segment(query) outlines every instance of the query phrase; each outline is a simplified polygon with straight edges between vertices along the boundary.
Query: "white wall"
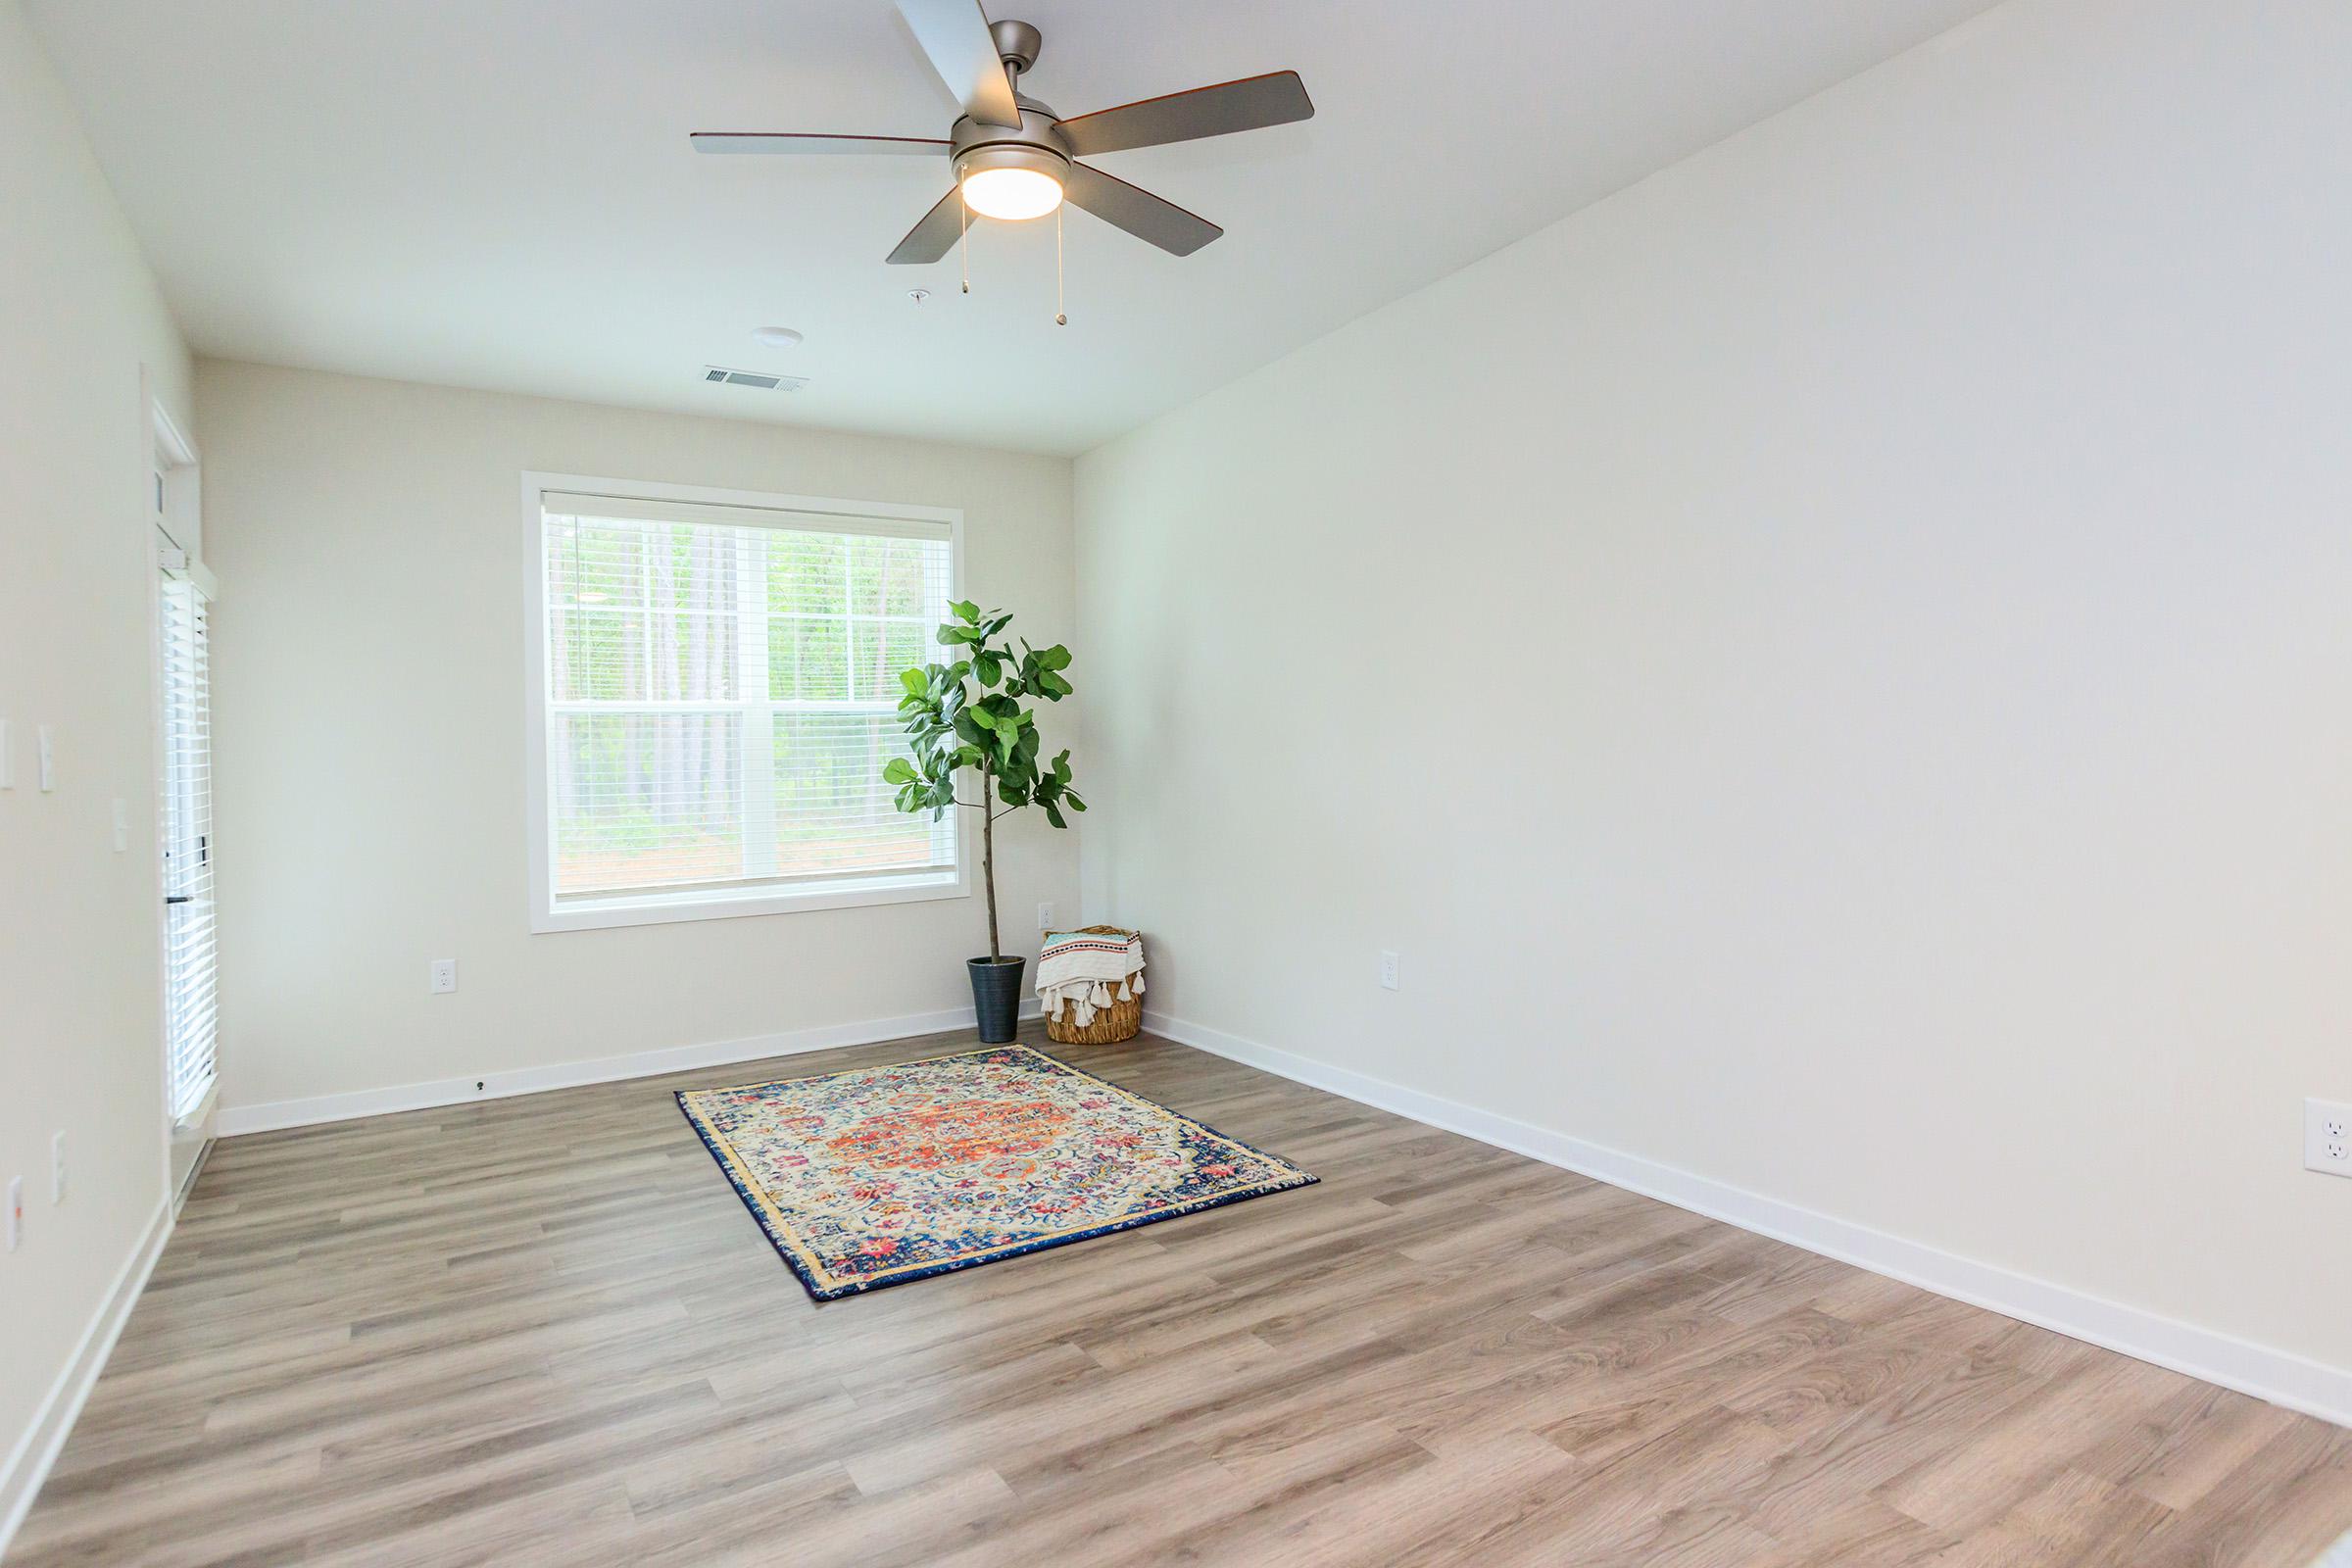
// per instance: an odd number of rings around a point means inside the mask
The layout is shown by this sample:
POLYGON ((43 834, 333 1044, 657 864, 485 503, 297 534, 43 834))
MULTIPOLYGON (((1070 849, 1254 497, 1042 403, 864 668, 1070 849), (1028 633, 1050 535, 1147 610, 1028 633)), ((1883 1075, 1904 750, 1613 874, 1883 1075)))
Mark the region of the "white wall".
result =
MULTIPOLYGON (((527 929, 524 802, 524 564, 519 474, 539 470, 964 509, 967 594, 1017 612, 1016 628, 1041 645, 1068 638, 1073 622, 1069 463, 1042 458, 204 361, 196 377, 210 563, 230 585, 214 619, 224 1118, 254 1106, 971 1006, 963 959, 987 948, 980 898, 532 936, 527 929), (428 994, 429 959, 459 959, 460 992, 428 994)), ((1034 956, 1036 904, 1077 901, 1073 837, 1019 819, 998 858, 1006 940, 1034 956)), ((1074 740, 1075 701, 1048 717, 1074 740)))
POLYGON ((24 1491, 59 1380, 165 1200, 150 626, 155 565, 144 503, 149 444, 141 366, 181 423, 187 419, 187 354, 60 88, 13 0, 0 0, 0 717, 10 721, 17 782, 0 799, 0 1181, 24 1176, 27 1225, 19 1251, 0 1254, 0 1542, 24 1491), (56 732, 56 789, 38 791, 33 733, 44 722, 56 732), (50 1139, 67 1132, 71 1178, 65 1202, 49 1203, 50 1139), (130 814, 129 848, 113 850, 112 808, 120 797, 130 814))
POLYGON ((2352 1184, 2300 1170, 2300 1097, 2352 1098, 2352 9, 2319 0, 2018 0, 1079 460, 1080 651, 1089 662, 1087 912, 1147 930, 1161 1012, 2198 1326, 2352 1369, 2352 1184), (1402 952, 1402 990, 1376 988, 1378 949, 1402 952))

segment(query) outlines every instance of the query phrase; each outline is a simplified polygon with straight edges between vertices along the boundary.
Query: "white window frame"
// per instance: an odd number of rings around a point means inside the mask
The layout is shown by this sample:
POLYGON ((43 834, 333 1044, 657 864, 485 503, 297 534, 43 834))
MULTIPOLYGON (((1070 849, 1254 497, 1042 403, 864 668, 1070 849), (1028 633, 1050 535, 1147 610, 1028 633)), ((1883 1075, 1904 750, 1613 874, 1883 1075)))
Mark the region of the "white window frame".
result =
MULTIPOLYGON (((158 939, 158 996, 168 999, 172 991, 172 909, 165 880, 166 781, 170 760, 170 738, 167 725, 166 628, 159 589, 163 575, 185 579, 209 605, 220 597, 215 577, 184 544, 201 540, 201 469, 198 452, 156 392, 153 370, 141 366, 142 394, 149 409, 152 450, 148 487, 149 516, 160 573, 149 581, 150 654, 158 837, 149 852, 158 939)), ((214 1021, 212 1072, 204 1093, 181 1114, 174 1114, 173 1090, 177 1061, 171 1007, 159 1007, 159 1065, 165 1122, 165 1196, 175 1211, 187 1198, 217 1136, 222 1051, 218 1017, 214 1021)), ((212 829, 212 849, 219 846, 217 817, 212 829)))
MULTIPOLYGON (((971 897, 973 880, 972 835, 957 824, 956 865, 952 873, 933 870, 895 876, 885 873, 732 890, 703 886, 672 893, 633 893, 606 898, 556 900, 553 882, 554 827, 549 803, 546 628, 545 495, 554 492, 652 502, 695 503, 841 517, 848 532, 858 520, 893 519, 946 523, 950 533, 950 597, 962 597, 964 514, 958 509, 767 493, 526 470, 521 476, 526 597, 525 738, 529 902, 529 929, 541 933, 866 906, 971 897)), ((744 525, 760 525, 757 514, 746 514, 744 525)))

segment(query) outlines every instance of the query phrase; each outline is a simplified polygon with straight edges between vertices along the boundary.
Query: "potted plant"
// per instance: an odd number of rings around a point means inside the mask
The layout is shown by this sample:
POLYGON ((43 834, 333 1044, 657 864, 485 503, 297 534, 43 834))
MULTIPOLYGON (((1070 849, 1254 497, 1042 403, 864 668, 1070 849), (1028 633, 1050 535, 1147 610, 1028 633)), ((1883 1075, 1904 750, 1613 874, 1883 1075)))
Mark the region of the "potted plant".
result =
POLYGON ((1036 805, 1056 830, 1068 827, 1062 808, 1083 812, 1085 805, 1072 789, 1067 748, 1043 764, 1041 741, 1027 698, 1057 702, 1074 690, 1062 674, 1072 658, 1061 644, 1038 651, 1022 640, 1017 654, 1001 638, 1013 617, 1004 611, 981 612, 975 604, 957 601, 949 607, 953 618, 936 629, 937 643, 964 651, 953 663, 933 663, 901 673, 906 693, 899 706, 913 757, 892 759, 883 769, 883 779, 896 787, 895 806, 903 812, 929 811, 935 821, 952 806, 979 810, 982 832, 982 866, 988 917, 989 954, 968 961, 981 1042, 1000 1043, 1014 1039, 1025 958, 1002 955, 994 878, 993 826, 998 818, 1036 805), (956 787, 965 770, 978 774, 978 800, 963 800, 956 787))

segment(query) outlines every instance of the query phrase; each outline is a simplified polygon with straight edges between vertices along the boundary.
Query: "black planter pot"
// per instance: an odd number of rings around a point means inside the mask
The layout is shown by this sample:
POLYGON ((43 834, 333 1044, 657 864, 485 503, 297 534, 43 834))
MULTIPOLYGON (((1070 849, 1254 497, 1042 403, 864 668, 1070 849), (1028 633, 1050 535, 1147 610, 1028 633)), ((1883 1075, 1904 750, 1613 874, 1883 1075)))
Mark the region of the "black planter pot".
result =
POLYGON ((991 1044, 1010 1042, 1015 1039, 1025 958, 1013 956, 999 961, 979 956, 966 961, 972 986, 980 1042, 991 1044))

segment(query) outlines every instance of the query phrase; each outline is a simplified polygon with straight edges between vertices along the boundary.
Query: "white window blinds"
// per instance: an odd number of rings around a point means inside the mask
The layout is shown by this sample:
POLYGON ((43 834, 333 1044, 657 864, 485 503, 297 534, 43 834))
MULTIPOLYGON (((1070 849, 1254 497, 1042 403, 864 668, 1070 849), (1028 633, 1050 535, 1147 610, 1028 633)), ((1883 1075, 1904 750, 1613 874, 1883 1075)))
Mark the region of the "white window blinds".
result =
POLYGON ((939 822, 896 812, 882 767, 907 751, 897 714, 901 670, 943 658, 932 637, 952 596, 953 546, 948 523, 548 492, 541 495, 546 823, 551 908, 665 895, 748 896, 802 887, 954 875, 956 865, 954 812, 939 822))
POLYGON ((163 881, 166 904, 166 1014, 170 1109, 174 1118, 187 1117, 199 1107, 216 1077, 215 909, 213 886, 210 742, 208 604, 191 582, 166 578, 161 587, 164 772, 162 782, 163 881))

